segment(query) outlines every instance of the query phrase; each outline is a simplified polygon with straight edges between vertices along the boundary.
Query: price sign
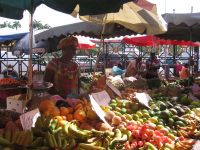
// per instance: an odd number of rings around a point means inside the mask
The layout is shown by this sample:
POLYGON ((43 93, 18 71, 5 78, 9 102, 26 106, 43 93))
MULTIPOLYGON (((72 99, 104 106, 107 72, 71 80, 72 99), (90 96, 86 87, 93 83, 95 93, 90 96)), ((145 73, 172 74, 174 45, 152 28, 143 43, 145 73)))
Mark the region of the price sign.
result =
POLYGON ((197 140, 193 146, 192 150, 199 150, 200 146, 200 140, 197 140))
POLYGON ((110 127, 111 127, 105 119, 105 113, 101 108, 94 98, 93 97, 92 95, 89 95, 90 101, 93 109, 102 121, 108 125, 110 127))
POLYGON ((114 86, 109 82, 106 82, 107 86, 120 97, 121 97, 121 92, 114 86))
POLYGON ((39 109, 37 109, 39 108, 35 109, 26 113, 25 113, 21 115, 20 114, 20 119, 22 126, 24 130, 30 130, 32 126, 33 128, 37 119, 40 115, 39 109))
POLYGON ((108 106, 109 103, 111 99, 108 93, 104 90, 105 91, 94 93, 91 94, 97 103, 101 106, 108 106))
POLYGON ((139 103, 147 107, 147 108, 151 108, 149 106, 149 101, 152 99, 148 94, 144 93, 136 93, 138 92, 134 93, 137 95, 135 96, 139 103))

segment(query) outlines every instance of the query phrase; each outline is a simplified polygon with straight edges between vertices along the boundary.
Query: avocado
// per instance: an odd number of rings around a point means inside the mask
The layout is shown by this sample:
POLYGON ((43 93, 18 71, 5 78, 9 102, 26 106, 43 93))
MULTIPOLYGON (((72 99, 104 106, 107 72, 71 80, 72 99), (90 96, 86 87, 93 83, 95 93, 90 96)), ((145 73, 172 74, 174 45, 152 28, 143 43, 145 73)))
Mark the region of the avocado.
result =
POLYGON ((182 121, 186 126, 187 122, 184 118, 180 117, 179 116, 179 121, 182 121))
POLYGON ((181 126, 182 127, 186 125, 181 121, 177 121, 176 120, 175 125, 181 126))
POLYGON ((161 111, 160 116, 162 119, 167 119, 172 116, 172 113, 167 109, 163 111, 161 111))
POLYGON ((172 103, 168 102, 166 102, 167 107, 170 108, 174 107, 172 103))
POLYGON ((157 104, 161 111, 166 109, 167 107, 165 103, 161 101, 158 101, 157 104))
POLYGON ((179 116, 175 115, 173 115, 172 118, 174 121, 178 121, 179 120, 179 116))
POLYGON ((174 120, 171 118, 169 118, 167 124, 169 125, 167 126, 173 127, 174 125, 174 120))
POLYGON ((169 110, 173 115, 177 115, 177 113, 176 109, 172 108, 169 109, 169 110))
POLYGON ((176 106, 175 109, 177 110, 178 114, 178 116, 181 116, 185 114, 184 108, 183 110, 180 106, 176 106))

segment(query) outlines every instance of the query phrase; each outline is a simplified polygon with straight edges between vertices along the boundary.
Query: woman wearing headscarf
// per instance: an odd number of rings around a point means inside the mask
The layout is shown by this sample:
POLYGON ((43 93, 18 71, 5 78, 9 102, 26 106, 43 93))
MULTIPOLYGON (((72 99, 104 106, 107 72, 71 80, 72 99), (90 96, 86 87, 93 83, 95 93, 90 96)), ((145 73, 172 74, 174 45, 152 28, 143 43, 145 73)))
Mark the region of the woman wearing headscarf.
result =
POLYGON ((64 98, 71 94, 78 94, 79 90, 79 69, 78 64, 73 61, 72 60, 72 59, 76 53, 76 49, 78 45, 78 41, 77 38, 70 36, 72 37, 68 37, 61 40, 58 45, 58 48, 62 50, 62 54, 61 58, 55 58, 50 61, 46 68, 44 77, 44 81, 53 83, 53 87, 50 89, 49 93, 53 95, 57 94, 58 95, 62 96, 64 98))

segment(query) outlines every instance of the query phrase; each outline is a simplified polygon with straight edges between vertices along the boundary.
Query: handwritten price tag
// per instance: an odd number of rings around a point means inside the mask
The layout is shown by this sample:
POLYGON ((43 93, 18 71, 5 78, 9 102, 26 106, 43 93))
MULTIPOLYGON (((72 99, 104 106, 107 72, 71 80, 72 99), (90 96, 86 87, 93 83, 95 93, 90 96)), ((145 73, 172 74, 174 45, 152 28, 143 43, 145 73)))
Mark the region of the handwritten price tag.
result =
POLYGON ((101 106, 108 106, 109 103, 111 99, 108 93, 104 90, 105 91, 94 93, 91 94, 97 103, 101 106))
POLYGON ((121 97, 121 92, 114 86, 109 82, 106 82, 107 86, 120 97, 121 97))
POLYGON ((145 93, 137 93, 136 91, 136 96, 135 96, 139 103, 147 107, 147 108, 151 108, 149 106, 149 102, 152 98, 147 94, 145 93))
POLYGON ((20 119, 22 126, 24 130, 30 130, 32 126, 33 128, 37 119, 40 115, 39 109, 37 109, 39 108, 35 109, 26 113, 25 113, 21 115, 20 114, 20 119))
POLYGON ((106 123, 110 128, 110 126, 106 120, 105 119, 105 113, 101 108, 94 98, 93 97, 92 95, 89 95, 90 101, 93 109, 103 122, 106 123))

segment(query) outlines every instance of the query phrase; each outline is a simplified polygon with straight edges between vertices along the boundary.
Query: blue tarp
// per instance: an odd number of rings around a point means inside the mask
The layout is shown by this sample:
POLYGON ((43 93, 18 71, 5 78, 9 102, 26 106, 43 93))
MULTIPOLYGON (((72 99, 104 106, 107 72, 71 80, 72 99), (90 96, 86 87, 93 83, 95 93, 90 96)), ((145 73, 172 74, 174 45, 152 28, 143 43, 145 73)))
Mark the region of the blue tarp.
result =
POLYGON ((15 40, 19 40, 20 39, 28 33, 29 32, 25 32, 23 33, 19 33, 7 35, 0 35, 0 42, 10 41, 15 40))

